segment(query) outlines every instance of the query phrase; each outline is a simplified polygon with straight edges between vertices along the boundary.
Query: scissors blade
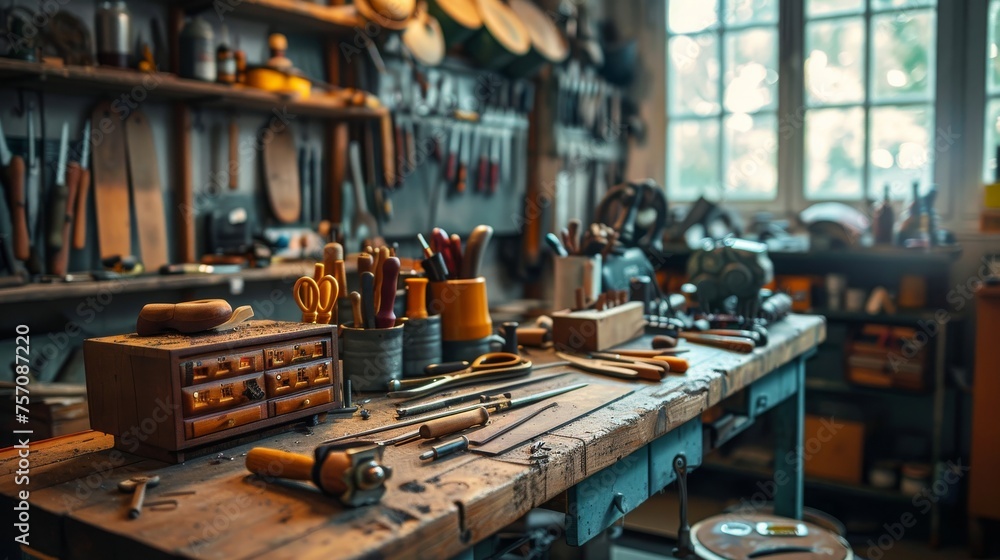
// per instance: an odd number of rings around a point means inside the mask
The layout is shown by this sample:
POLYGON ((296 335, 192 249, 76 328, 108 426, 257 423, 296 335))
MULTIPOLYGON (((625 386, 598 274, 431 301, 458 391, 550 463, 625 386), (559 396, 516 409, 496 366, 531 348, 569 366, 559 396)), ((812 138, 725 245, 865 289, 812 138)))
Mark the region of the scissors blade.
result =
POLYGON ((84 128, 82 142, 81 154, 79 163, 82 169, 88 169, 89 161, 91 138, 91 125, 88 119, 84 124, 84 128))
POLYGON ((6 141, 2 126, 2 120, 0 120, 0 166, 6 168, 9 164, 13 156, 6 141))
POLYGON ((409 390, 391 391, 386 395, 390 398, 404 398, 425 396, 443 387, 451 387, 475 383, 484 380, 498 380, 528 375, 532 369, 532 363, 526 360, 520 364, 512 367, 504 367, 482 368, 472 371, 468 371, 452 375, 442 376, 440 379, 409 390))
POLYGON ((64 122, 62 127, 56 173, 56 186, 65 186, 66 182, 66 175, 69 141, 69 122, 64 122))

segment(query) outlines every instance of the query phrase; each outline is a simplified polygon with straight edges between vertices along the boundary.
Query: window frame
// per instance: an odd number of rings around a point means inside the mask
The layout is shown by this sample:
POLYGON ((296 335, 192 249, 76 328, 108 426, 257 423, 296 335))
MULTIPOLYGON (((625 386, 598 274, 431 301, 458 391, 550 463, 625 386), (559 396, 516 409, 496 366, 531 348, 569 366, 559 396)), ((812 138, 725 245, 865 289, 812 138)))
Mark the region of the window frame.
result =
MULTIPOLYGON (((719 20, 717 24, 695 32, 671 33, 669 29, 669 0, 664 2, 664 16, 663 20, 665 61, 664 70, 664 87, 666 94, 666 102, 664 106, 665 123, 664 134, 666 150, 664 156, 664 178, 669 180, 670 136, 670 126, 672 121, 683 122, 716 122, 719 127, 718 145, 715 156, 719 163, 717 170, 721 187, 726 185, 726 118, 737 113, 727 112, 725 105, 726 81, 726 39, 728 35, 752 30, 763 29, 775 30, 778 47, 777 61, 779 74, 777 92, 778 98, 774 108, 764 108, 748 115, 773 115, 776 122, 776 128, 780 130, 781 108, 781 36, 781 6, 786 0, 779 1, 776 21, 764 23, 757 22, 730 24, 725 24, 725 11, 727 4, 737 0, 719 0, 719 20), (670 54, 667 46, 672 37, 695 37, 712 34, 718 43, 719 73, 717 81, 719 100, 719 113, 705 117, 687 114, 674 116, 670 115, 669 99, 670 91, 669 61, 670 54)), ((752 209, 758 207, 772 207, 781 200, 780 138, 778 138, 778 151, 775 155, 775 167, 779 177, 774 198, 754 200, 736 199, 724 199, 725 205, 740 209, 752 209)), ((695 200, 678 201, 685 204, 695 200)), ((715 197, 707 197, 714 201, 715 197)))
MULTIPOLYGON (((932 179, 940 190, 937 208, 945 225, 967 230, 967 222, 978 217, 983 161, 986 63, 988 0, 938 0, 935 10, 936 32, 934 110, 932 138, 933 162, 932 179), (953 63, 963 56, 966 64, 953 63)), ((870 210, 866 200, 807 199, 805 195, 805 142, 804 125, 806 109, 804 73, 805 51, 805 8, 803 0, 780 0, 778 7, 778 110, 777 197, 772 200, 724 200, 726 205, 744 213, 763 211, 791 216, 813 204, 833 201, 846 203, 868 214, 870 210)), ((844 106, 865 108, 865 146, 864 177, 866 193, 870 193, 870 108, 881 106, 925 105, 921 102, 872 102, 869 87, 871 76, 871 30, 873 16, 887 11, 872 11, 872 0, 865 0, 864 10, 853 15, 864 17, 866 31, 865 68, 866 95, 863 103, 844 106)), ((664 103, 666 151, 663 160, 664 178, 669 177, 669 127, 672 117, 664 103)), ((669 56, 667 39, 671 37, 664 17, 662 31, 665 60, 669 56)), ((835 20, 847 14, 831 14, 812 18, 808 21, 835 20)), ((669 77, 664 66, 665 103, 670 101, 669 77)), ((718 27, 706 31, 716 33, 722 39, 723 33, 718 27)), ((721 116, 712 116, 721 123, 725 113, 723 106, 721 116)), ((720 159, 720 176, 726 180, 720 159)))

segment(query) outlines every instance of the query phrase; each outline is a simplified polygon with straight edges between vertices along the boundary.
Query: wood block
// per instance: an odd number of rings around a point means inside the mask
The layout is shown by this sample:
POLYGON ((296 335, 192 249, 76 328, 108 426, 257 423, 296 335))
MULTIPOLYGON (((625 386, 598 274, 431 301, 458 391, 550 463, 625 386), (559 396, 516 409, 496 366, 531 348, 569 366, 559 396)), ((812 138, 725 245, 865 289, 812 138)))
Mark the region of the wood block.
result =
POLYGON ((557 313, 552 314, 553 323, 552 338, 557 348, 580 352, 602 351, 630 341, 643 335, 645 323, 643 315, 643 304, 639 302, 629 302, 622 305, 602 311, 588 310, 557 313))
POLYGON ((805 464, 805 473, 809 476, 861 485, 863 477, 863 456, 865 428, 863 423, 836 418, 829 425, 826 417, 807 415, 805 421, 804 437, 806 442, 812 439, 822 442, 826 440, 805 464))

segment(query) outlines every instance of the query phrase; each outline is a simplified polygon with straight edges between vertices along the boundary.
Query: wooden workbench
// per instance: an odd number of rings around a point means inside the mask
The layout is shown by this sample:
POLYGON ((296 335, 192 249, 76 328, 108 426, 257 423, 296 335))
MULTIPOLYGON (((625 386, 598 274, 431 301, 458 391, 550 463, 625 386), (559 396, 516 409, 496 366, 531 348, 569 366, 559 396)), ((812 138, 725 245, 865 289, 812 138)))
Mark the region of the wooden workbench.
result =
MULTIPOLYGON (((243 455, 254 445, 246 445, 177 465, 167 465, 113 449, 111 437, 93 432, 33 443, 30 455, 30 548, 43 554, 65 558, 159 558, 164 557, 243 558, 265 555, 269 558, 395 557, 447 558, 461 553, 539 505, 564 496, 597 472, 621 471, 622 459, 650 448, 653 441, 699 417, 702 411, 727 397, 777 378, 771 372, 790 371, 791 389, 774 412, 787 415, 778 425, 778 450, 793 450, 801 441, 804 359, 825 337, 825 320, 814 316, 793 316, 770 328, 770 344, 747 356, 692 344, 688 357, 692 365, 686 375, 672 375, 660 383, 632 382, 634 393, 542 437, 547 449, 542 456, 528 452, 529 441, 495 458, 465 452, 424 465, 417 458, 420 448, 413 444, 386 448, 384 461, 395 470, 380 504, 349 510, 309 487, 263 481, 244 470, 243 455), (175 496, 179 506, 172 510, 147 510, 136 520, 125 519, 127 496, 116 491, 117 482, 133 475, 159 473, 163 484, 147 493, 147 503, 166 493, 193 492, 175 496)), ((323 424, 265 438, 256 444, 308 454, 324 440, 393 421, 392 403, 378 397, 365 405, 373 414, 371 419, 332 417, 323 424)), ((14 505, 17 454, 11 449, 0 452, 0 507, 9 513, 14 505)), ((801 464, 775 465, 790 471, 792 483, 774 498, 777 506, 794 515, 801 510, 801 464)), ((625 382, 583 373, 571 373, 565 380, 612 384, 625 382)), ((547 352, 532 350, 527 356, 538 364, 555 359, 547 352)), ((646 339, 632 342, 629 347, 649 347, 646 339)), ((758 406, 775 407, 764 398, 756 397, 758 406)), ((546 375, 559 371, 553 368, 533 375, 546 375)))

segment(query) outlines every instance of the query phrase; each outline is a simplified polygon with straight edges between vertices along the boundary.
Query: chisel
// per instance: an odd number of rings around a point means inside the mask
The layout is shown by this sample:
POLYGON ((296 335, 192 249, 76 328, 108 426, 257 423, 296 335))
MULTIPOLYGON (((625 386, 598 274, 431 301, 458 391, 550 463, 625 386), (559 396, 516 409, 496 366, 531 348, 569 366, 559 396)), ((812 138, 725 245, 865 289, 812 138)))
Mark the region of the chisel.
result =
POLYGON ((486 390, 470 391, 449 397, 437 399, 430 401, 397 408, 397 418, 402 418, 429 412, 471 400, 481 400, 487 398, 486 392, 501 394, 516 388, 535 383, 549 381, 572 372, 567 371, 546 376, 528 379, 486 390))
POLYGON ((38 252, 40 248, 38 244, 40 240, 39 217, 41 198, 40 171, 41 166, 39 157, 35 150, 37 141, 33 111, 33 104, 29 104, 26 113, 28 132, 28 147, 26 191, 28 218, 28 230, 33 252, 38 252))
POLYGON ((75 219, 73 235, 73 248, 79 250, 84 249, 86 245, 87 229, 87 208, 91 177, 89 166, 89 160, 91 140, 91 126, 89 118, 84 125, 81 154, 79 162, 80 172, 74 214, 75 219))
POLYGON ((493 227, 486 225, 479 225, 473 230, 468 239, 466 246, 466 250, 462 264, 462 272, 459 277, 471 279, 479 277, 481 272, 482 263, 485 255, 486 249, 493 235, 493 227))
POLYGON ((5 136, 0 124, 0 164, 4 169, 4 180, 9 190, 8 204, 12 215, 13 237, 13 250, 15 258, 24 261, 30 257, 30 235, 28 230, 27 209, 25 187, 26 164, 22 156, 12 154, 6 142, 5 136))
MULTIPOLYGON (((400 265, 399 259, 395 257, 387 257, 382 264, 382 272, 378 289, 381 295, 380 300, 380 307, 376 315, 375 324, 376 328, 390 328, 394 326, 396 321, 396 316, 394 312, 395 297, 400 265)), ((388 248, 383 248, 384 254, 388 255, 388 248)))
POLYGON ((374 294, 374 274, 370 272, 363 272, 361 275, 361 299, 363 326, 360 328, 371 329, 375 327, 374 294))
POLYGON ((69 123, 64 121, 61 131, 55 182, 49 202, 48 231, 46 237, 48 249, 50 273, 59 276, 65 275, 64 267, 59 266, 60 252, 64 244, 63 233, 64 227, 68 221, 69 211, 67 207, 71 202, 67 180, 68 153, 69 147, 69 123), (57 267, 62 271, 56 271, 57 267))
POLYGON ((487 403, 476 403, 451 410, 411 418, 394 423, 352 434, 348 434, 324 441, 323 443, 329 443, 362 437, 394 429, 422 423, 466 412, 480 408, 486 408, 491 414, 496 412, 533 404, 552 397, 586 387, 588 383, 579 383, 521 397, 512 397, 508 394, 492 396, 487 403))

